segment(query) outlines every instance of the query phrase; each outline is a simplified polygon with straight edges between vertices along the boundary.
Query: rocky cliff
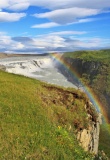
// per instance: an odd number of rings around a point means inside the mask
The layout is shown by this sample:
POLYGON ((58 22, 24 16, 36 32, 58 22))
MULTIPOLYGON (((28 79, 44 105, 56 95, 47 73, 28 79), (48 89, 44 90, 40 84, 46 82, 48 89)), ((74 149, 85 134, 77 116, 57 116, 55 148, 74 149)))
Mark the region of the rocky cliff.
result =
POLYGON ((63 57, 62 55, 62 61, 67 64, 69 69, 65 68, 61 65, 58 66, 59 71, 65 76, 67 77, 68 81, 72 82, 72 83, 77 85, 79 87, 81 86, 79 81, 70 70, 74 70, 78 75, 79 79, 81 80, 92 89, 98 98, 103 107, 103 111, 106 115, 107 119, 110 121, 110 108, 109 106, 110 102, 110 98, 109 93, 110 91, 106 91, 110 89, 109 84, 110 65, 109 65, 105 62, 100 61, 90 60, 89 61, 78 58, 63 57), (107 87, 108 85, 108 89, 107 87))
MULTIPOLYGON (((68 81, 69 81, 75 84, 79 87, 79 82, 74 75, 70 70, 73 70, 78 73, 79 77, 82 78, 84 77, 84 80, 88 80, 87 81, 90 87, 92 87, 93 90, 96 94, 103 105, 107 115, 109 118, 109 106, 106 104, 110 104, 110 102, 109 95, 105 92, 104 87, 105 82, 106 84, 106 73, 109 73, 106 71, 108 66, 107 65, 102 63, 103 62, 95 61, 88 61, 78 58, 75 59, 67 57, 66 58, 62 57, 62 61, 68 65, 68 69, 61 65, 58 66, 59 71, 65 76, 67 77, 68 81), (86 76, 86 77, 83 76, 87 75, 86 76)), ((87 151, 89 151, 95 154, 99 153, 98 152, 99 140, 100 127, 101 119, 101 115, 99 114, 96 121, 91 121, 90 125, 89 123, 89 128, 84 129, 80 129, 78 133, 77 134, 77 138, 79 141, 81 146, 87 151)), ((89 117, 89 114, 88 115, 89 117)))
MULTIPOLYGON (((68 128, 69 130, 73 130, 72 129, 74 125, 76 129, 76 137, 79 142, 80 146, 81 146, 85 149, 84 150, 94 154, 95 155, 99 154, 98 153, 99 139, 100 128, 100 124, 102 123, 101 117, 101 114, 96 111, 94 106, 93 105, 89 100, 89 99, 81 94, 80 96, 72 91, 64 91, 64 90, 52 87, 47 88, 51 91, 48 92, 51 93, 53 89, 54 91, 56 90, 60 92, 60 94, 54 98, 53 96, 50 100, 55 104, 60 103, 64 105, 66 109, 70 111, 73 115, 74 116, 77 112, 78 116, 77 118, 76 116, 72 123, 71 122, 68 128), (80 114, 81 109, 79 108, 81 107, 80 104, 75 102, 75 100, 76 99, 79 99, 81 102, 83 99, 84 103, 82 106, 83 112, 80 114), (85 113, 84 114, 86 113, 86 116, 84 116, 82 120, 79 118, 81 118, 81 114, 85 113), (83 119, 84 123, 82 123, 82 121, 83 119), (75 97, 75 99, 73 98, 75 97)), ((62 115, 59 115, 59 121, 64 123, 66 116, 66 115, 64 116, 62 112, 62 115)), ((48 96, 44 98, 44 96, 42 97, 45 104, 50 103, 49 100, 50 94, 48 98, 48 96)))
POLYGON ((77 79, 75 79, 74 74, 68 71, 73 70, 79 75, 79 76, 81 79, 83 75, 86 74, 88 75, 90 80, 92 81, 96 75, 100 73, 99 67, 100 69, 101 64, 100 62, 92 61, 85 61, 81 59, 78 58, 76 59, 71 58, 67 57, 65 58, 61 57, 62 61, 68 65, 69 70, 65 69, 63 69, 65 68, 61 65, 58 66, 60 72, 64 74, 68 79, 70 81, 74 83, 75 80, 78 84, 77 79))
MULTIPOLYGON (((99 114, 97 118, 96 122, 91 122, 93 123, 89 124, 89 128, 87 129, 80 130, 77 135, 77 139, 79 140, 80 144, 85 150, 86 151, 88 151, 96 155, 98 154, 99 138, 100 129, 100 125, 102 122, 101 118, 101 114, 99 114)), ((90 116, 89 114, 88 116, 90 116)))
POLYGON ((64 61, 65 61, 69 64, 71 65, 69 66, 75 68, 73 69, 77 71, 80 76, 81 76, 85 73, 90 75, 91 77, 92 78, 98 74, 99 73, 99 69, 101 65, 100 62, 94 61, 85 61, 81 59, 77 58, 79 59, 65 58, 64 61))

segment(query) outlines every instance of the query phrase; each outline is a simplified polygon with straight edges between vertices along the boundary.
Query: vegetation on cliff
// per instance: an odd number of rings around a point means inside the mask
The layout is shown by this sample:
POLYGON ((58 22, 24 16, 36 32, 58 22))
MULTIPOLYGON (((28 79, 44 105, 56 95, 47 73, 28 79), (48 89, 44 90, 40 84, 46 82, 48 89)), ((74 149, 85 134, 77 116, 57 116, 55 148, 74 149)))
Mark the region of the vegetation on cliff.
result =
POLYGON ((105 49, 107 50, 96 50, 90 51, 92 50, 86 51, 79 51, 71 52, 67 52, 63 55, 64 57, 79 58, 86 61, 95 61, 106 62, 104 63, 110 62, 110 49, 105 49))
POLYGON ((104 107, 104 108, 108 114, 108 118, 110 121, 110 106, 109 108, 110 102, 109 96, 110 94, 110 51, 108 48, 108 50, 90 51, 78 51, 71 53, 65 53, 63 56, 65 61, 66 60, 69 58, 71 58, 73 61, 73 63, 69 66, 75 68, 76 72, 79 73, 80 79, 81 81, 93 89, 94 93, 99 97, 99 101, 101 102, 104 107), (76 67, 75 60, 78 65, 76 67))
MULTIPOLYGON (((104 112, 106 112, 106 116, 108 119, 108 124, 110 121, 110 49, 106 49, 108 50, 87 51, 83 51, 69 52, 64 54, 63 56, 63 60, 71 66, 69 67, 73 67, 79 75, 80 76, 80 80, 91 88, 97 96, 99 100, 103 107, 104 112), (71 61, 71 65, 70 63, 71 61)), ((106 127, 101 127, 101 131, 100 136, 101 134, 100 143, 100 149, 104 150, 104 152, 108 154, 110 158, 109 148, 110 140, 110 131, 106 130, 106 127)))
POLYGON ((25 159, 29 160, 33 159, 42 160, 51 160, 49 159, 58 160, 68 160, 72 159, 79 160, 85 159, 92 160, 93 158, 91 154, 83 150, 79 144, 76 138, 77 131, 84 128, 88 128, 88 124, 92 121, 96 121, 97 114, 93 111, 95 110, 88 105, 88 100, 87 96, 83 93, 73 89, 67 89, 56 87, 52 85, 49 85, 33 79, 0 71, 0 119, 1 117, 0 126, 0 160, 13 160, 17 159, 18 160, 25 159), (88 117, 88 113, 92 115, 93 118, 88 117), (88 107, 88 110, 85 109, 85 103, 88 107))
POLYGON ((105 126, 104 124, 101 126, 100 137, 99 150, 102 151, 103 150, 110 159, 110 124, 106 124, 105 126))

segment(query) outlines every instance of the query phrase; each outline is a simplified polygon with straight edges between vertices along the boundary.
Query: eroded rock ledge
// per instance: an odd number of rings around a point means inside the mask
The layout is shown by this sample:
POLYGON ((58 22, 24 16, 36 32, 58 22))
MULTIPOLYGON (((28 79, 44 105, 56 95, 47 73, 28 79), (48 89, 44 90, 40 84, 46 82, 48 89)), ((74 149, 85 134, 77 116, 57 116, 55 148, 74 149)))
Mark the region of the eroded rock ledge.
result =
MULTIPOLYGON (((58 104, 57 103, 64 107, 68 110, 72 112, 73 116, 77 111, 78 117, 75 118, 70 125, 69 130, 71 130, 73 125, 75 126, 76 130, 76 136, 79 143, 84 149, 86 151, 88 151, 96 155, 98 154, 99 138, 100 129, 100 125, 102 122, 101 117, 101 113, 97 113, 96 109, 87 97, 85 97, 85 94, 80 92, 80 95, 77 91, 77 90, 70 91, 64 90, 60 88, 50 86, 46 87, 49 91, 49 96, 45 97, 42 94, 41 97, 43 98, 43 102, 47 104, 49 103, 49 101, 53 102, 54 104, 58 104), (82 107, 84 108, 83 112, 87 113, 86 117, 83 117, 83 122, 84 120, 86 124, 87 122, 87 126, 83 126, 85 125, 81 124, 80 117, 81 116, 80 109, 80 104, 77 105, 74 103, 76 99, 79 99, 80 101, 84 100, 85 105, 82 107), (55 96, 51 95, 51 91, 54 90, 54 95, 55 96), (59 92, 59 95, 55 95, 58 94, 59 92)), ((63 119, 64 120, 63 123, 65 124, 65 118, 66 118, 63 114, 63 112, 57 117, 62 123, 61 119, 63 119)))
MULTIPOLYGON (((91 124, 89 124, 89 128, 87 129, 80 130, 77 135, 77 138, 80 143, 80 145, 85 149, 83 150, 88 151, 96 155, 97 154, 98 154, 99 138, 100 129, 100 125, 102 122, 101 118, 101 114, 99 112, 98 115, 96 122, 91 122, 91 124)), ((88 116, 90 116, 89 114, 88 116)))

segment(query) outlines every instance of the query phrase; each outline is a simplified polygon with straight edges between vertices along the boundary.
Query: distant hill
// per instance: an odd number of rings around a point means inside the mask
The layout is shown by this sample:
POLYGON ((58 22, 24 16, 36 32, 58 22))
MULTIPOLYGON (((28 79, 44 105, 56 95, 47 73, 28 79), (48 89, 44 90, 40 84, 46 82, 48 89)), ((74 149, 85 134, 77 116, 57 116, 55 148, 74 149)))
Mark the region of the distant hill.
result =
POLYGON ((4 53, 0 53, 0 58, 14 57, 20 57, 24 56, 22 57, 27 56, 45 56, 50 55, 48 53, 36 54, 14 54, 8 53, 10 54, 4 53))

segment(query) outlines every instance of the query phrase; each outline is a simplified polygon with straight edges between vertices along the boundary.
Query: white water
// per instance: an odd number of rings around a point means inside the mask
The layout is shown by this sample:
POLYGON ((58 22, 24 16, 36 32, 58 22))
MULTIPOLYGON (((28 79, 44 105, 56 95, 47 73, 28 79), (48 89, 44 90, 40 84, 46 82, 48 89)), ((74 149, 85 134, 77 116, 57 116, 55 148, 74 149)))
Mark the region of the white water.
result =
POLYGON ((33 57, 14 57, 2 59, 0 59, 0 65, 4 65, 6 67, 6 71, 11 73, 23 75, 29 77, 30 77, 53 84, 54 84, 66 87, 72 87, 77 88, 77 87, 68 81, 67 81, 66 77, 63 76, 58 70, 55 66, 54 60, 51 57, 47 56, 35 56, 33 57))

